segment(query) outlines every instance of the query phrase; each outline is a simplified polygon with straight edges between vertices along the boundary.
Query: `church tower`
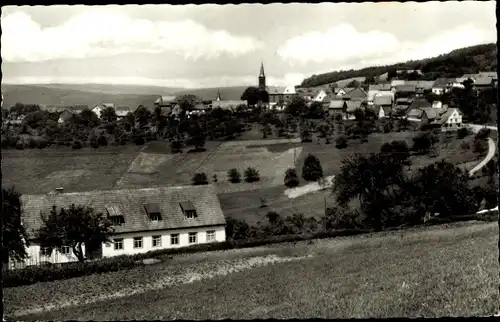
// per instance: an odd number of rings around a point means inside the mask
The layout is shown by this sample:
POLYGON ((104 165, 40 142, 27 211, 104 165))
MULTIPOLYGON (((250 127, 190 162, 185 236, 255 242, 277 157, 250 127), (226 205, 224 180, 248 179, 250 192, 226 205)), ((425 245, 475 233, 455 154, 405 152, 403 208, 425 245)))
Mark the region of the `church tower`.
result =
POLYGON ((264 91, 266 90, 266 75, 265 77, 263 62, 261 62, 260 72, 259 77, 259 90, 264 91))
POLYGON ((222 100, 221 97, 219 89, 218 89, 216 101, 221 101, 222 100))

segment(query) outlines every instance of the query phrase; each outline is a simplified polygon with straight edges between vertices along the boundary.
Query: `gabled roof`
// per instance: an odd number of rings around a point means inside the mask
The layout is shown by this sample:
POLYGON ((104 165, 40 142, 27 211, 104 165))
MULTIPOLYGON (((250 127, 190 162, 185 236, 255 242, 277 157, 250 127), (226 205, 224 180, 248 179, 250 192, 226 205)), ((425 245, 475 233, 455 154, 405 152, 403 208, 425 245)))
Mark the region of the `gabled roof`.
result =
POLYGON ((329 104, 329 109, 342 109, 344 107, 345 101, 336 99, 338 100, 331 100, 329 104))
POLYGON ((408 85, 404 84, 406 85, 397 85, 396 88, 396 92, 404 92, 411 93, 416 91, 416 86, 414 85, 408 85))
POLYGON ((273 94, 283 94, 286 88, 287 87, 279 86, 267 86, 266 91, 267 89, 268 94, 272 95, 273 94))
POLYGON ((380 96, 375 96, 373 101, 374 105, 378 105, 383 106, 392 105, 392 97, 387 95, 382 95, 380 96))
POLYGON ((160 96, 155 102, 155 104, 172 104, 176 102, 176 96, 167 95, 165 96, 160 96))
POLYGON ((346 101, 346 112, 351 113, 361 108, 361 101, 346 101))
POLYGON ((423 110, 419 109, 411 109, 410 107, 408 114, 407 112, 407 116, 411 118, 415 118, 420 119, 422 116, 424 112, 423 110))
POLYGON ((345 98, 349 98, 354 100, 357 99, 366 99, 367 97, 367 93, 361 88, 356 88, 346 93, 343 97, 345 98))
POLYGON ((63 193, 52 195, 25 195, 21 197, 23 208, 22 220, 30 238, 35 237, 35 233, 42 225, 40 213, 48 214, 54 204, 58 207, 68 207, 72 204, 93 207, 94 211, 106 214, 108 207, 116 208, 118 213, 124 216, 125 221, 122 225, 115 228, 116 233, 143 231, 159 229, 170 229, 216 225, 225 225, 225 220, 217 193, 212 185, 201 185, 198 186, 160 187, 152 188, 121 190, 95 191, 72 193, 63 193), (144 207, 147 203, 156 203, 162 214, 163 220, 153 224, 148 217, 144 207), (185 201, 191 201, 198 213, 198 217, 186 220, 179 203, 185 201))
POLYGON ((482 78, 478 78, 474 81, 474 85, 477 86, 488 86, 492 84, 493 80, 492 78, 488 77, 480 77, 482 78))
POLYGON ((284 91, 284 94, 289 95, 297 94, 296 93, 295 86, 291 85, 293 86, 287 86, 284 91))
POLYGON ((447 111, 448 110, 443 108, 437 109, 439 108, 426 107, 428 108, 420 108, 427 116, 429 120, 434 120, 447 111))
POLYGON ((429 103, 427 100, 423 99, 419 99, 415 100, 411 103, 410 108, 411 109, 427 108, 431 108, 432 107, 432 103, 429 103))

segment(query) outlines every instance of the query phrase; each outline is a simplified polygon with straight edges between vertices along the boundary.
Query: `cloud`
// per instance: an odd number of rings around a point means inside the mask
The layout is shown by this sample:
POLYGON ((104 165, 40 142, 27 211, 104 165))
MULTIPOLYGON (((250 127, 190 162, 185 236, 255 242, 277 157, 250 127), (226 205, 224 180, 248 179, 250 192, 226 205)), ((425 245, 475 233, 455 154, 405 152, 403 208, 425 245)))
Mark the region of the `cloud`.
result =
POLYGON ((132 19, 121 13, 101 11, 91 11, 73 17, 60 26, 43 28, 28 15, 22 12, 16 12, 8 15, 1 20, 2 33, 2 58, 8 61, 39 61, 63 58, 79 58, 109 56, 124 53, 159 53, 168 51, 175 52, 190 60, 197 60, 203 57, 209 59, 224 54, 236 57, 253 51, 263 47, 262 42, 254 38, 233 35, 224 30, 209 30, 204 26, 192 20, 173 21, 160 21, 154 22, 143 19, 132 19))
POLYGON ((323 32, 312 32, 289 39, 283 45, 278 48, 277 53, 281 58, 292 66, 303 65, 310 63, 330 63, 349 68, 393 63, 416 59, 428 58, 442 54, 458 48, 496 41, 496 29, 482 30, 471 24, 461 26, 451 30, 443 31, 421 42, 401 41, 391 33, 379 31, 371 31, 364 33, 358 31, 352 26, 348 24, 341 24, 323 32))

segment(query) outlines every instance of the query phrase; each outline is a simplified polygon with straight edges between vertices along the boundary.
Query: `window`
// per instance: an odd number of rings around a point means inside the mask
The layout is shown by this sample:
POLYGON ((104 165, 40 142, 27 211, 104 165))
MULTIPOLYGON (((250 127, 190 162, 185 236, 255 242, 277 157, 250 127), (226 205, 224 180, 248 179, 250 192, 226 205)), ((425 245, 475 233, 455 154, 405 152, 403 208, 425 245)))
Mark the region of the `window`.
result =
POLYGON ((179 234, 171 234, 171 238, 170 238, 172 246, 173 245, 178 245, 179 243, 179 234))
POLYGON ((206 241, 209 242, 215 241, 215 230, 210 230, 212 231, 207 231, 206 234, 206 241))
POLYGON ((50 256, 52 252, 48 247, 40 247, 40 255, 43 256, 50 256))
POLYGON ((114 249, 117 250, 123 250, 124 246, 123 248, 123 238, 117 238, 119 239, 114 239, 114 249))
POLYGON ((120 215, 116 216, 109 216, 109 219, 113 225, 120 225, 124 223, 124 217, 120 215))
POLYGON ((156 222, 161 221, 162 219, 161 215, 159 214, 161 213, 154 213, 150 214, 150 217, 151 221, 156 222))
POLYGON ((193 218, 197 217, 196 210, 189 210, 185 212, 186 214, 186 218, 192 219, 193 218))
POLYGON ((68 246, 62 246, 60 249, 60 253, 66 255, 70 254, 70 247, 68 246))
POLYGON ((197 233, 195 232, 190 232, 189 235, 189 244, 192 244, 197 243, 197 233))
POLYGON ((152 236, 152 246, 155 247, 160 247, 161 245, 161 236, 159 235, 157 236, 152 236))
POLYGON ((134 248, 142 248, 143 246, 143 238, 141 237, 134 237, 134 248))

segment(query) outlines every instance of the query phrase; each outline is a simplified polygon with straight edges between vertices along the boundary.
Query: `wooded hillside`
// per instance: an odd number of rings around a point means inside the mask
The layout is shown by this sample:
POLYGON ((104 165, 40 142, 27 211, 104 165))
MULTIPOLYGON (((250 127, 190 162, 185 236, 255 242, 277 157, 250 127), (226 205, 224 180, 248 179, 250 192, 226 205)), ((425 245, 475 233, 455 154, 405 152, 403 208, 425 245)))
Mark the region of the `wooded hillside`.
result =
POLYGON ((442 55, 432 58, 401 63, 390 65, 364 68, 359 70, 338 71, 315 75, 305 79, 300 86, 305 87, 311 87, 323 85, 354 77, 376 77, 385 73, 393 73, 397 70, 408 69, 413 70, 420 69, 424 74, 422 79, 429 80, 433 80, 440 77, 458 77, 470 73, 476 73, 480 71, 497 71, 497 51, 496 44, 492 43, 458 49, 442 55))

